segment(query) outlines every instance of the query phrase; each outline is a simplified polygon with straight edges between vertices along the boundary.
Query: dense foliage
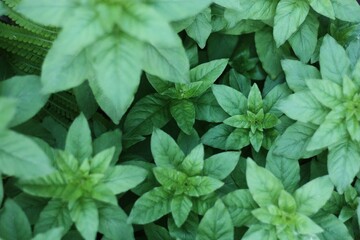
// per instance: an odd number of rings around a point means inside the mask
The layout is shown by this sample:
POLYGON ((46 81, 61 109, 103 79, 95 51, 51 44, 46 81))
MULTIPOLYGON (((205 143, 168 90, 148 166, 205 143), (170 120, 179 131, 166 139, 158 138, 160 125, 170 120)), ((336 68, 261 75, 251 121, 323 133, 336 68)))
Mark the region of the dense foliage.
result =
POLYGON ((72 0, 0 0, 0 240, 84 239, 219 240, 243 239, 247 240, 272 239, 290 240, 305 239, 335 240, 360 239, 360 4, 355 0, 72 0))

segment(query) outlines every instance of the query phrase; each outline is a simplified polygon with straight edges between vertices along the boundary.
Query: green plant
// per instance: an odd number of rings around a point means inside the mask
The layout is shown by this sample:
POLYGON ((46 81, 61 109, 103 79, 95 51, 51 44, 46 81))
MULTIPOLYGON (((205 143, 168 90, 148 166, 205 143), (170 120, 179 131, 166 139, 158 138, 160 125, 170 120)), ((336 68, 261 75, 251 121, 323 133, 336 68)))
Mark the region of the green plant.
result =
POLYGON ((360 193, 360 5, 354 0, 124 0, 0 0, 0 240, 78 239, 225 240, 291 239, 350 240, 359 238, 360 193))

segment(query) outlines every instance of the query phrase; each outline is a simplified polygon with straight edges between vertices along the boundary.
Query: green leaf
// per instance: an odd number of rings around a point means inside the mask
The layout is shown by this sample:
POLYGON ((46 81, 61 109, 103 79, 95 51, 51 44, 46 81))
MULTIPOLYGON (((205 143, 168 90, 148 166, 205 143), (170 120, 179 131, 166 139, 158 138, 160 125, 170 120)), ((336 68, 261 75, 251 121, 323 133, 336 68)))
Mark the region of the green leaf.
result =
POLYGON ((308 79, 319 79, 321 78, 319 70, 313 66, 307 65, 299 61, 287 59, 281 61, 282 69, 283 67, 286 77, 286 81, 290 89, 291 89, 295 92, 307 89, 306 83, 305 80, 308 79))
MULTIPOLYGON (((266 159, 266 169, 270 170, 282 183, 284 185, 284 189, 289 192, 293 192, 297 188, 300 181, 300 166, 297 160, 297 158, 293 159, 289 158, 285 155, 276 155, 274 152, 273 147, 268 153, 266 159)), ((291 147, 289 147, 287 151, 291 151, 291 147)))
POLYGON ((350 141, 339 144, 339 145, 329 150, 328 161, 328 167, 329 175, 332 181, 336 187, 339 193, 342 194, 345 190, 352 182, 355 176, 360 170, 360 155, 358 151, 358 148, 356 144, 350 141))
POLYGON ((184 195, 177 195, 179 196, 174 196, 174 197, 171 201, 171 212, 176 225, 176 226, 181 227, 187 219, 192 207, 192 203, 190 198, 184 195))
POLYGON ((201 120, 209 122, 222 122, 228 115, 221 107, 218 103, 214 95, 211 90, 212 89, 209 89, 203 94, 199 97, 192 99, 193 102, 195 106, 196 118, 197 120, 201 120))
POLYGON ((13 118, 15 114, 16 110, 17 101, 14 99, 0 97, 0 112, 2 113, 0 117, 0 133, 8 126, 10 122, 13 118))
POLYGON ((314 234, 318 233, 323 232, 323 229, 319 226, 312 220, 306 216, 301 214, 297 214, 295 220, 295 224, 297 232, 301 234, 314 234))
POLYGON ((305 20, 300 26, 298 30, 289 38, 289 42, 296 55, 301 61, 305 63, 309 61, 315 51, 317 45, 318 37, 319 22, 316 16, 310 13, 305 20))
POLYGON ((240 227, 244 225, 249 225, 257 221, 255 219, 251 212, 259 206, 256 203, 253 199, 249 190, 245 189, 239 189, 241 190, 236 190, 224 196, 222 199, 223 202, 231 216, 232 221, 235 227, 240 227))
POLYGON ((210 8, 206 8, 200 13, 196 16, 194 20, 185 30, 188 35, 197 42, 197 43, 202 50, 206 46, 206 42, 212 31, 211 18, 211 10, 210 8))
POLYGON ((70 127, 66 138, 65 151, 66 151, 72 154, 80 163, 87 158, 91 157, 92 153, 92 142, 90 129, 87 120, 83 114, 80 114, 73 122, 70 127))
POLYGON ((114 123, 118 123, 132 102, 140 82, 141 66, 139 63, 142 59, 143 53, 141 42, 125 34, 119 35, 111 35, 104 38, 97 42, 91 50, 91 55, 94 59, 93 65, 96 77, 95 79, 91 78, 89 80, 90 86, 98 103, 103 110, 107 113, 114 123))
POLYGON ((62 229, 61 233, 64 234, 69 230, 72 225, 72 220, 70 216, 70 213, 68 209, 67 203, 64 202, 60 200, 57 200, 53 199, 55 200, 50 200, 43 210, 41 211, 40 216, 35 225, 34 232, 35 234, 44 233, 50 229, 58 228, 61 227, 62 229))
POLYGON ((258 152, 260 149, 261 148, 264 137, 264 135, 262 131, 257 130, 254 132, 250 131, 249 135, 250 139, 250 142, 256 152, 258 152))
POLYGON ((168 221, 167 225, 169 230, 170 235, 175 239, 191 240, 195 239, 199 223, 199 218, 197 214, 191 211, 185 223, 180 227, 177 227, 173 219, 168 217, 168 221))
POLYGON ((204 166, 204 147, 201 143, 191 150, 191 151, 184 159, 179 167, 189 176, 199 175, 202 171, 204 166))
POLYGON ((307 183, 300 188, 295 191, 294 195, 297 205, 297 211, 307 216, 310 216, 316 213, 319 209, 325 205, 325 204, 330 198, 334 188, 328 176, 324 176, 315 179, 307 183))
POLYGON ((247 108, 247 100, 245 96, 243 94, 236 90, 228 86, 224 85, 213 85, 212 88, 213 94, 214 92, 215 97, 219 104, 224 110, 226 112, 231 116, 236 115, 240 115, 246 112, 247 108))
POLYGON ((191 17, 195 15, 200 12, 208 6, 210 5, 211 1, 209 0, 199 0, 195 2, 191 0, 188 0, 182 1, 180 5, 177 0, 165 1, 150 0, 149 2, 155 9, 157 11, 163 15, 168 21, 176 21, 191 17))
POLYGON ((106 238, 111 239, 119 239, 123 238, 126 239, 133 240, 134 238, 133 228, 131 224, 127 223, 127 215, 119 206, 115 206, 107 204, 101 204, 98 209, 99 213, 99 232, 103 234, 106 238))
POLYGON ((111 147, 111 148, 104 150, 101 152, 95 155, 90 161, 90 172, 93 173, 99 173, 101 174, 105 172, 108 168, 113 157, 115 149, 115 147, 111 147))
POLYGON ((91 239, 95 239, 99 224, 99 215, 97 207, 94 201, 90 199, 79 199, 74 203, 69 205, 71 218, 75 223, 75 225, 77 229, 80 233, 86 240, 91 239))
POLYGON ((336 144, 341 142, 348 137, 348 133, 346 127, 346 126, 343 121, 344 120, 334 119, 328 117, 320 126, 316 131, 310 141, 306 149, 307 150, 311 151, 312 150, 316 150, 327 147, 333 144, 336 144))
POLYGON ((254 200, 262 207, 266 207, 271 204, 276 205, 278 201, 279 196, 284 187, 280 181, 269 171, 261 167, 257 166, 255 162, 249 158, 247 160, 246 174, 246 178, 248 186, 254 200))
POLYGON ((279 109, 289 117, 295 120, 302 121, 300 122, 308 123, 321 124, 324 120, 329 111, 324 107, 313 95, 309 90, 303 90, 305 91, 300 91, 293 94, 289 96, 279 103, 279 109))
POLYGON ((332 0, 331 1, 333 5, 336 18, 337 18, 344 21, 353 22, 360 22, 360 7, 356 0, 332 0))
POLYGON ((48 174, 53 171, 50 160, 44 152, 40 148, 40 147, 28 138, 15 132, 9 131, 0 134, 0 158, 1 172, 7 175, 14 176, 21 178, 30 178, 48 174))
POLYGON ((54 228, 47 231, 43 233, 39 234, 38 234, 31 240, 45 240, 49 239, 56 240, 61 240, 62 236, 62 229, 61 227, 59 228, 54 228))
POLYGON ((309 12, 310 8, 307 1, 300 0, 283 0, 278 3, 276 10, 276 14, 274 20, 274 38, 276 42, 277 47, 279 47, 287 41, 290 38, 292 34, 296 32, 300 26, 305 20, 309 12))
POLYGON ((335 216, 331 214, 327 214, 329 215, 321 215, 313 217, 313 219, 324 231, 316 235, 322 240, 336 240, 340 239, 349 240, 353 239, 350 234, 345 224, 342 222, 335 216))
POLYGON ((282 190, 279 197, 278 204, 279 208, 284 211, 288 213, 294 213, 297 209, 297 204, 294 198, 291 194, 284 190, 282 190))
POLYGON ((236 152, 226 151, 228 152, 224 152, 213 155, 205 160, 204 163, 204 175, 221 180, 225 179, 235 168, 240 158, 240 152, 236 152))
POLYGON ((173 101, 170 107, 170 113, 171 113, 180 129, 187 134, 190 134, 193 129, 193 126, 195 122, 195 108, 194 104, 190 101, 183 99, 184 100, 173 101))
POLYGON ((150 44, 144 44, 144 55, 142 63, 144 71, 150 74, 158 77, 164 80, 177 83, 189 83, 189 73, 190 65, 185 50, 182 46, 172 47, 156 47, 150 44))
POLYGON ((137 186, 139 184, 145 179, 147 175, 147 171, 146 170, 136 166, 128 166, 118 165, 112 168, 110 168, 105 174, 105 178, 104 176, 103 182, 114 194, 118 194, 126 191, 137 186))
POLYGON ((197 197, 209 194, 213 192, 223 186, 224 184, 223 182, 214 178, 209 177, 205 176, 197 176, 193 177, 189 177, 186 182, 187 182, 187 187, 185 190, 185 194, 189 195, 187 196, 197 197))
POLYGON ((170 102, 168 99, 156 94, 152 95, 148 95, 138 101, 131 109, 127 115, 124 125, 125 135, 146 135, 151 134, 154 128, 160 128, 164 126, 171 118, 170 113, 168 110, 168 106, 170 102))
POLYGON ((312 8, 318 13, 332 19, 335 19, 335 14, 333 6, 331 0, 309 0, 309 3, 312 8))
POLYGON ((173 240, 166 228, 160 226, 152 223, 144 226, 144 230, 147 237, 149 239, 173 240))
POLYGON ((324 79, 332 81, 341 85, 343 77, 348 73, 350 66, 350 62, 344 49, 337 43, 335 39, 328 35, 323 38, 323 42, 320 49, 320 66, 321 74, 324 79))
POLYGON ((174 168, 178 166, 182 162, 185 157, 184 153, 182 151, 175 141, 171 136, 159 129, 155 129, 151 137, 151 151, 155 162, 157 166, 162 167, 167 167, 174 168))
MULTIPOLYGON (((47 101, 49 96, 41 93, 41 87, 40 77, 33 75, 29 75, 25 76, 16 76, 1 82, 0 85, 0 95, 3 97, 13 98, 16 102, 16 107, 15 116, 13 116, 9 126, 15 126, 20 124, 26 121, 32 117, 45 105, 47 101)), ((10 107, 14 103, 9 103, 10 107)))
POLYGON ((273 37, 272 28, 263 28, 263 29, 255 33, 255 44, 257 53, 264 69, 269 75, 272 79, 276 79, 282 71, 281 65, 281 61, 288 52, 287 48, 284 47, 278 48, 275 41, 273 37))
POLYGON ((223 121, 225 124, 235 128, 250 128, 250 122, 247 115, 235 115, 233 116, 228 118, 223 121))
POLYGON ((225 124, 221 124, 209 129, 202 137, 202 143, 203 143, 212 147, 221 149, 226 150, 239 150, 245 146, 247 146, 249 143, 248 129, 235 129, 232 127, 225 124))
POLYGON ((28 18, 33 20, 41 24, 57 26, 63 26, 68 18, 68 17, 72 15, 73 11, 76 7, 76 3, 71 0, 60 0, 56 2, 50 2, 46 0, 35 0, 37 1, 29 0, 23 0, 15 6, 14 10, 22 14, 28 18))
POLYGON ((328 80, 307 79, 306 83, 311 92, 316 99, 325 106, 332 109, 336 107, 338 105, 342 104, 343 100, 344 97, 342 92, 342 88, 340 85, 328 80))
POLYGON ((144 224, 152 222, 158 219, 167 214, 171 211, 171 200, 172 196, 166 191, 161 187, 157 187, 141 196, 135 203, 131 211, 128 221, 137 224, 144 224))
POLYGON ((234 230, 230 215, 226 208, 224 204, 221 200, 218 200, 213 207, 206 212, 204 216, 199 225, 198 232, 196 238, 198 240, 229 240, 234 239, 234 230))
POLYGON ((0 175, 0 203, 2 203, 4 198, 4 189, 3 182, 1 174, 0 175))
POLYGON ((7 199, 4 204, 4 208, 0 212, 0 238, 8 240, 31 240, 31 229, 30 224, 25 214, 21 208, 11 199, 7 199))
POLYGON ((261 93, 256 83, 251 88, 248 96, 248 100, 247 102, 248 106, 247 107, 248 111, 250 111, 256 114, 257 113, 263 108, 263 102, 261 93))

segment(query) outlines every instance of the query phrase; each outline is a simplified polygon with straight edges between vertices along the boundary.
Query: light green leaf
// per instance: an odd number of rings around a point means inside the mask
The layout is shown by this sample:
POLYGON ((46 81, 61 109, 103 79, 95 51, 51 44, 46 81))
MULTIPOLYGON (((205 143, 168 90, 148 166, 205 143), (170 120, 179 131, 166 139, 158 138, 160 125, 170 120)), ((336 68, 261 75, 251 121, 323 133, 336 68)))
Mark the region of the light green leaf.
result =
POLYGON ((69 230, 72 225, 72 220, 70 216, 70 213, 68 209, 67 203, 64 202, 60 200, 57 200, 53 199, 55 200, 50 200, 43 210, 41 211, 40 216, 35 225, 34 234, 44 233, 50 229, 58 228, 61 227, 62 229, 61 233, 64 234, 69 230))
POLYGON ((270 225, 254 224, 256 225, 251 225, 250 227, 243 237, 242 240, 246 240, 265 239, 277 239, 276 228, 270 225))
POLYGON ((311 92, 316 99, 325 106, 332 109, 343 102, 343 98, 342 88, 340 85, 328 80, 308 79, 306 83, 311 92))
POLYGON ((187 219, 192 207, 192 203, 190 198, 184 195, 177 195, 179 196, 174 196, 174 197, 171 201, 171 212, 174 220, 177 227, 181 227, 187 219))
POLYGON ((77 229, 80 233, 84 239, 88 240, 95 239, 99 224, 99 215, 97 207, 94 201, 90 199, 79 199, 74 203, 69 205, 71 218, 75 223, 75 225, 77 229))
POLYGON ((181 1, 181 4, 179 4, 178 0, 163 1, 153 0, 148 0, 149 4, 157 11, 161 14, 169 21, 176 21, 191 17, 195 15, 200 12, 208 6, 210 5, 211 1, 212 0, 198 0, 194 2, 195 1, 189 0, 181 1))
POLYGON ((203 169, 204 165, 204 147, 201 143, 191 150, 191 151, 184 159, 180 166, 179 166, 188 176, 192 176, 200 174, 203 169))
POLYGON ((250 139, 250 142, 256 152, 259 152, 260 148, 261 148, 264 137, 264 135, 262 131, 257 130, 254 132, 250 131, 249 135, 250 139))
POLYGON ((320 49, 320 68, 323 79, 330 80, 341 85, 343 77, 348 73, 350 66, 350 62, 344 49, 337 43, 335 39, 328 35, 323 38, 323 42, 320 49))
POLYGON ((141 196, 135 203, 131 211, 128 221, 133 223, 140 224, 144 224, 152 222, 158 219, 167 214, 171 211, 171 198, 172 198, 171 194, 166 191, 161 187, 157 187, 141 196))
POLYGON ((98 209, 99 213, 99 232, 103 234, 106 238, 111 239, 126 239, 133 240, 134 238, 133 228, 131 224, 127 223, 127 215, 119 206, 115 206, 107 204, 101 204, 98 209))
POLYGON ((331 214, 327 214, 329 215, 319 215, 312 218, 324 231, 316 235, 322 240, 339 240, 337 239, 352 240, 353 238, 350 234, 345 224, 342 222, 335 216, 331 214))
POLYGON ((279 208, 283 211, 284 211, 288 213, 294 213, 297 209, 297 204, 294 198, 291 194, 284 190, 282 190, 279 197, 278 204, 279 208))
POLYGON ((239 12, 238 14, 243 16, 244 19, 265 20, 272 19, 275 15, 276 7, 279 1, 275 0, 238 0, 235 5, 235 2, 233 7, 239 12))
POLYGON ((285 47, 278 48, 275 41, 273 37, 272 29, 267 27, 255 33, 255 44, 257 53, 264 69, 269 75, 272 79, 276 79, 282 71, 281 65, 281 61, 288 53, 288 49, 285 47))
POLYGON ((294 195, 297 205, 297 211, 307 216, 310 216, 316 213, 319 209, 325 205, 325 204, 330 198, 334 188, 328 176, 324 176, 315 179, 307 183, 300 188, 295 191, 294 195))
POLYGON ((130 166, 118 165, 112 168, 110 168, 105 174, 105 178, 104 176, 103 182, 114 194, 118 194, 126 191, 137 186, 139 184, 145 179, 147 175, 147 171, 146 170, 136 166, 130 166))
POLYGON ((195 240, 230 240, 234 239, 234 230, 230 215, 224 204, 221 200, 218 200, 213 207, 206 212, 204 216, 199 225, 198 232, 195 240))
POLYGON ((249 158, 247 159, 246 176, 247 184, 254 200, 262 207, 266 207, 271 204, 276 205, 278 201, 279 196, 284 187, 280 181, 270 172, 268 170, 261 167, 257 166, 255 162, 249 158))
POLYGON ((295 92, 307 89, 307 87, 305 81, 307 79, 319 79, 321 78, 319 70, 313 66, 307 65, 299 61, 287 59, 281 61, 282 69, 283 67, 286 77, 286 81, 290 89, 291 89, 295 92))
POLYGON ((202 86, 201 86, 197 92, 196 96, 200 96, 202 94, 218 79, 225 69, 228 63, 228 59, 216 59, 218 60, 213 60, 209 62, 204 63, 197 66, 190 71, 190 78, 191 82, 203 82, 202 86))
POLYGON ((336 147, 329 149, 328 162, 328 167, 329 175, 332 181, 336 187, 338 192, 342 194, 345 190, 352 182, 355 176, 360 170, 360 156, 357 145, 354 143, 349 141, 338 145, 336 147))
POLYGON ((312 8, 317 12, 320 14, 332 19, 335 19, 335 14, 333 6, 331 0, 309 0, 309 3, 312 8))
POLYGON ((295 226, 298 233, 303 234, 314 234, 318 233, 323 232, 323 229, 319 226, 312 220, 310 218, 306 216, 298 213, 295 219, 295 226))
POLYGON ((247 109, 252 112, 256 114, 257 113, 263 108, 263 102, 261 93, 256 83, 251 88, 248 96, 247 109))
POLYGON ((296 93, 289 96, 279 103, 279 109, 292 119, 307 123, 321 124, 324 120, 328 112, 327 108, 321 105, 319 101, 313 96, 309 90, 304 90, 296 93))
POLYGON ((250 128, 250 123, 247 115, 235 115, 233 116, 228 118, 223 121, 225 124, 231 126, 235 128, 250 128))
POLYGON ((66 22, 69 16, 71 16, 73 12, 76 7, 76 3, 71 0, 60 0, 56 2, 50 2, 46 0, 23 0, 15 6, 14 10, 22 14, 28 18, 37 22, 41 24, 57 26, 63 26, 66 22))
POLYGON ((96 77, 95 79, 91 78, 89 80, 90 86, 98 103, 103 110, 109 115, 113 122, 117 124, 132 102, 140 82, 141 66, 139 63, 142 59, 143 54, 141 42, 125 34, 119 35, 110 35, 97 42, 91 50, 91 55, 94 59, 93 67, 94 67, 96 77))
POLYGON ((348 134, 345 123, 340 119, 333 119, 329 117, 329 118, 325 119, 325 120, 316 131, 310 141, 306 149, 308 151, 321 149, 341 142, 348 137, 348 134))
POLYGON ((168 99, 156 94, 152 95, 148 95, 136 102, 127 115, 124 125, 125 135, 146 135, 151 134, 154 128, 160 128, 164 126, 171 118, 170 113, 168 109, 170 102, 168 99))
POLYGON ((205 160, 204 163, 204 175, 221 180, 222 180, 228 176, 235 168, 240 158, 240 151, 236 152, 226 151, 228 152, 224 152, 213 155, 205 160))
POLYGON ((87 158, 91 157, 92 153, 92 142, 90 129, 87 120, 83 114, 80 114, 73 122, 70 127, 66 138, 65 151, 66 151, 72 154, 80 163, 87 158))
POLYGON ((354 22, 360 22, 360 7, 357 1, 353 0, 331 0, 331 1, 333 5, 336 18, 337 18, 343 21, 354 22))
POLYGON ((183 99, 178 101, 173 101, 170 107, 170 112, 179 127, 184 133, 189 134, 192 132, 194 123, 195 123, 195 107, 193 103, 192 102, 188 100, 183 99))
POLYGON ((255 219, 251 212, 258 207, 257 203, 254 201, 249 190, 245 189, 241 189, 232 192, 224 196, 222 199, 223 202, 229 212, 231 216, 232 221, 235 227, 240 227, 244 225, 248 225, 257 221, 255 219))
POLYGON ((206 42, 212 31, 211 18, 211 8, 207 8, 197 15, 196 16, 194 20, 185 30, 186 32, 189 36, 190 37, 195 40, 201 49, 205 48, 206 42))
POLYGON ((17 133, 10 131, 6 131, 0 135, 0 164, 1 168, 0 172, 12 176, 16 176, 20 178, 30 178, 48 174, 53 171, 50 161, 46 154, 42 151, 38 145, 34 143, 31 139, 17 133))
MULTIPOLYGON (((0 95, 3 97, 7 97, 16 100, 16 108, 15 115, 10 122, 10 126, 18 125, 26 121, 32 117, 45 105, 47 101, 49 96, 41 93, 41 87, 40 77, 33 75, 28 75, 24 76, 16 76, 4 81, 0 82, 0 95)), ((9 103, 9 107, 11 107, 11 103, 9 103)), ((5 112, 1 114, 6 114, 5 112)))
POLYGON ((289 38, 289 42, 296 55, 301 61, 305 63, 309 61, 313 54, 316 48, 317 44, 318 36, 319 22, 316 15, 309 14, 296 32, 289 38))
POLYGON ((228 86, 224 85, 212 85, 212 90, 214 94, 216 99, 221 107, 231 116, 236 115, 240 115, 246 112, 247 108, 247 100, 245 96, 243 94, 236 90, 228 86))
POLYGON ((189 73, 190 65, 185 50, 182 46, 172 47, 156 47, 150 44, 144 44, 144 55, 142 63, 144 71, 150 74, 158 77, 164 80, 177 83, 188 83, 190 80, 189 73))
POLYGON ((171 136, 159 129, 155 129, 151 137, 151 151, 155 162, 157 166, 162 167, 167 167, 174 168, 178 166, 182 162, 185 157, 184 153, 182 151, 175 141, 171 136))
POLYGON ((187 182, 187 187, 185 190, 185 194, 189 195, 187 196, 197 197, 212 193, 213 192, 223 186, 224 184, 223 182, 214 178, 209 177, 205 176, 197 176, 193 177, 189 177, 186 182, 187 182))
POLYGON ((62 229, 62 227, 58 228, 53 228, 43 233, 38 234, 31 240, 46 240, 50 239, 55 240, 61 240, 62 236, 63 227, 62 229))
POLYGON ((2 113, 0 117, 0 133, 8 126, 12 118, 14 117, 16 110, 17 101, 14 99, 0 97, 0 112, 2 113))
POLYGON ((267 93, 263 100, 263 108, 265 115, 272 116, 280 116, 283 114, 277 108, 277 106, 281 100, 288 96, 292 93, 287 84, 286 83, 282 83, 282 84, 277 85, 267 93), (269 113, 273 114, 275 115, 269 115, 269 113))
POLYGON ((101 135, 93 141, 93 154, 97 154, 101 152, 110 148, 114 147, 113 158, 112 156, 111 164, 113 164, 117 162, 120 154, 122 150, 122 134, 120 130, 118 129, 113 130, 115 131, 109 131, 101 135))
POLYGON ((274 38, 276 42, 277 47, 279 47, 287 41, 290 38, 292 34, 296 32, 302 23, 303 23, 307 16, 310 8, 307 1, 299 0, 281 0, 278 4, 276 9, 276 13, 274 21, 274 38))
POLYGON ((31 240, 31 229, 30 224, 25 214, 21 208, 11 199, 7 199, 4 204, 4 206, 0 214, 0 238, 3 238, 5 240, 31 240))
POLYGON ((90 172, 93 173, 99 173, 101 174, 105 172, 108 168, 113 157, 115 149, 115 147, 111 147, 111 148, 104 150, 101 152, 95 155, 90 161, 90 172))

